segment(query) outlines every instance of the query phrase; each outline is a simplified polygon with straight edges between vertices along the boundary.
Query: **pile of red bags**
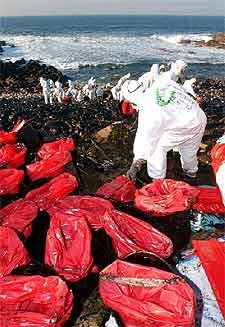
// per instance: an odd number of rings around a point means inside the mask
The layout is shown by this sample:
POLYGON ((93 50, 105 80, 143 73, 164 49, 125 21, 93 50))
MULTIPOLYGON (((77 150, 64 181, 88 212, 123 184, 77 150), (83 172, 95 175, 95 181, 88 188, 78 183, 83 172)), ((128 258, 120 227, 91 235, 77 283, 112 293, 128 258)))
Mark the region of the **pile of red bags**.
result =
POLYGON ((146 212, 156 216, 164 216, 172 214, 178 212, 188 210, 194 204, 199 193, 198 189, 187 184, 188 183, 167 179, 158 179, 152 183, 143 187, 142 189, 136 191, 135 204, 137 208, 144 212, 146 212))
POLYGON ((135 198, 135 194, 136 190, 135 184, 133 181, 129 181, 125 176, 118 176, 118 177, 111 182, 112 183, 107 183, 102 186, 97 190, 96 195, 104 197, 112 200, 114 201, 127 203, 125 202, 133 202, 135 198))
POLYGON ((20 266, 26 265, 29 261, 29 257, 28 253, 23 244, 20 240, 15 231, 14 231, 10 228, 4 227, 0 227, 0 278, 9 274, 15 269, 20 266))
POLYGON ((34 327, 62 327, 69 318, 73 307, 73 297, 72 293, 64 282, 58 277, 53 276, 49 277, 33 276, 9 276, 0 278, 0 287, 1 291, 0 302, 0 327, 23 327, 27 326, 34 327))
POLYGON ((25 199, 35 202, 39 209, 43 210, 47 210, 57 201, 65 197, 76 189, 78 185, 76 178, 70 174, 66 173, 64 173, 56 177, 49 182, 38 188, 31 191, 26 195, 25 199))
POLYGON ((17 168, 25 164, 25 158, 27 150, 25 146, 21 145, 12 144, 8 144, 0 148, 0 165, 1 167, 10 168, 17 168))
POLYGON ((19 189, 24 177, 24 171, 15 169, 0 169, 0 195, 11 195, 15 194, 19 192, 19 189))
POLYGON ((34 202, 24 199, 20 199, 16 201, 15 201, 1 209, 0 212, 0 225, 9 227, 16 230, 18 233, 22 233, 25 238, 27 238, 31 235, 32 229, 32 222, 35 218, 36 217, 38 212, 38 208, 34 202))
POLYGON ((178 326, 193 327, 195 323, 196 306, 194 293, 190 286, 183 280, 172 273, 164 271, 151 267, 147 267, 117 260, 111 265, 104 269, 100 274, 100 283, 99 287, 101 296, 106 306, 118 313, 124 326, 129 327, 151 326, 158 327, 176 327, 178 326))

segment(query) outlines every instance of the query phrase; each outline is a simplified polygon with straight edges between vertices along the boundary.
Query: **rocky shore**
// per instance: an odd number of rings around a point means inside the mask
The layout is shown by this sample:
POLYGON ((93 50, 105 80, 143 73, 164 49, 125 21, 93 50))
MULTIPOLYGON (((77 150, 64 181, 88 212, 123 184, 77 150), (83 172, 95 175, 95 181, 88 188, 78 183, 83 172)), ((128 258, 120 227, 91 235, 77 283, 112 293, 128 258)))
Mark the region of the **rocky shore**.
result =
POLYGON ((209 47, 214 48, 221 49, 225 50, 225 33, 223 32, 222 32, 210 35, 204 40, 199 41, 188 39, 183 39, 178 43, 185 44, 191 44, 195 46, 204 47, 209 47))

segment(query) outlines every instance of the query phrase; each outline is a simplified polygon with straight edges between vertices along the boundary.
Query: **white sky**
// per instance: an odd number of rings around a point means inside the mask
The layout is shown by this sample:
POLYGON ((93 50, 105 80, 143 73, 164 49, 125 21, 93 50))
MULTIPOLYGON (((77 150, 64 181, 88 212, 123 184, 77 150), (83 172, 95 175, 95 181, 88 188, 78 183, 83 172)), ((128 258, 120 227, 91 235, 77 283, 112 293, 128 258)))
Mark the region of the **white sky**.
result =
POLYGON ((92 14, 154 14, 189 15, 208 15, 215 16, 213 15, 225 16, 225 0, 129 0, 131 1, 125 0, 0 0, 0 16, 16 16, 39 15, 69 15, 92 14))

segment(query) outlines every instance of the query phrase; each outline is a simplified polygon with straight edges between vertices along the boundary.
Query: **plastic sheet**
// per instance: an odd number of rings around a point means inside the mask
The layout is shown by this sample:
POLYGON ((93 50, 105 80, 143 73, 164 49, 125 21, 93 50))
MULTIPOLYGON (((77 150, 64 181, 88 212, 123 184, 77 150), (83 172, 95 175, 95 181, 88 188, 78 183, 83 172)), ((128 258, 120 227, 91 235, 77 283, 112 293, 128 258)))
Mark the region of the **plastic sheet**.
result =
POLYGON ((9 228, 5 227, 0 227, 0 278, 9 274, 15 269, 20 266, 28 264, 29 260, 29 256, 23 244, 20 240, 16 232, 9 228))
POLYGON ((169 179, 158 179, 152 183, 143 187, 142 189, 136 191, 135 204, 137 208, 144 212, 146 212, 156 216, 164 216, 172 214, 178 212, 188 210, 194 204, 199 193, 198 189, 187 184, 188 183, 173 180, 169 179))
POLYGON ((217 300, 219 306, 224 318, 225 318, 225 290, 224 286, 225 266, 225 240, 210 239, 206 241, 197 241, 195 240, 192 242, 197 254, 198 255, 207 275, 217 300))
POLYGON ((96 194, 103 197, 111 199, 115 201, 122 202, 133 202, 135 198, 135 194, 136 190, 135 184, 133 181, 129 181, 125 176, 118 176, 118 177, 111 182, 112 183, 107 183, 102 186, 97 190, 96 194))
POLYGON ((64 172, 64 166, 68 163, 72 161, 72 157, 70 153, 68 152, 58 152, 53 155, 48 159, 42 160, 26 166, 28 175, 31 180, 34 181, 44 178, 52 178, 57 176, 64 172))
POLYGON ((112 210, 109 215, 104 217, 104 228, 106 232, 112 239, 112 243, 115 250, 119 258, 123 258, 129 254, 142 250, 154 253, 155 254, 162 258, 168 257, 172 254, 173 248, 172 242, 168 237, 157 230, 149 224, 127 214, 120 212, 116 210, 112 210))
POLYGON ((11 195, 15 194, 19 192, 20 185, 22 182, 24 177, 24 173, 22 170, 12 169, 1 169, 0 172, 0 195, 11 195))
POLYGON ((28 200, 34 201, 41 210, 47 210, 57 201, 65 197, 74 191, 78 186, 78 184, 76 178, 70 174, 66 173, 64 173, 56 177, 49 182, 38 188, 31 191, 27 194, 25 198, 28 200))
POLYGON ((163 271, 152 267, 148 267, 124 262, 118 260, 109 266, 100 273, 100 294, 106 306, 107 306, 118 313, 125 327, 138 327, 142 326, 148 327, 152 326, 157 327, 195 327, 195 316, 196 308, 194 292, 186 282, 172 273, 163 271))
POLYGON ((200 212, 207 213, 214 213, 212 214, 219 213, 225 213, 225 207, 222 201, 222 199, 220 191, 218 188, 210 188, 198 187, 196 188, 199 192, 196 202, 193 204, 192 208, 200 212))
POLYGON ((0 300, 0 305, 1 309, 0 314, 0 327, 62 327, 69 318, 73 307, 73 297, 72 293, 67 286, 59 277, 23 276, 7 276, 0 279, 0 287, 1 291, 0 300))
POLYGON ((74 142, 72 138, 65 138, 67 139, 62 139, 52 142, 43 144, 39 151, 38 152, 38 156, 42 159, 48 159, 53 155, 58 152, 62 153, 68 151, 70 152, 74 150, 75 148, 74 142))
POLYGON ((17 168, 23 165, 24 166, 27 149, 22 145, 10 144, 8 144, 0 148, 0 166, 3 166, 7 168, 17 168))
POLYGON ((108 214, 113 208, 112 204, 107 200, 95 197, 89 196, 69 196, 55 203, 53 207, 49 211, 50 214, 54 212, 61 212, 66 214, 70 214, 79 213, 84 216, 86 220, 92 229, 96 231, 103 227, 103 222, 104 216, 108 214))
POLYGON ((193 249, 189 249, 181 253, 179 261, 176 266, 176 267, 181 274, 186 277, 192 282, 192 287, 195 293, 197 301, 196 323, 196 327, 225 327, 225 322, 222 315, 217 303, 216 299, 204 269, 198 257, 193 249))
POLYGON ((38 208, 34 202, 24 199, 20 199, 16 201, 15 201, 1 209, 0 212, 0 225, 9 227, 16 230, 18 232, 23 234, 25 238, 27 238, 31 235, 32 229, 32 221, 36 218, 38 210, 38 208))
POLYGON ((92 235, 90 230, 86 221, 82 216, 74 214, 73 216, 55 212, 51 217, 50 227, 47 234, 45 258, 45 263, 53 267, 59 274, 61 276, 68 281, 72 282, 76 282, 86 277, 93 269, 94 263, 91 251, 91 245, 92 235))

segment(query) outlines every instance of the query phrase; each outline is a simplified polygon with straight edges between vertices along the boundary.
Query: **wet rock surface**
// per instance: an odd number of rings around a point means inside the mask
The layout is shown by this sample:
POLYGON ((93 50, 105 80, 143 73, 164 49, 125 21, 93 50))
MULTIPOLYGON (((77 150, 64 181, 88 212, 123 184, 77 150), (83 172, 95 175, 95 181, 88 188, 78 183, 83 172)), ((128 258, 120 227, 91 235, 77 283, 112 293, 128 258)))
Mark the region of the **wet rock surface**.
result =
POLYGON ((217 33, 208 37, 212 38, 211 39, 207 41, 194 41, 193 44, 202 47, 212 47, 220 49, 224 49, 225 51, 225 33, 223 32, 219 33, 217 33))

